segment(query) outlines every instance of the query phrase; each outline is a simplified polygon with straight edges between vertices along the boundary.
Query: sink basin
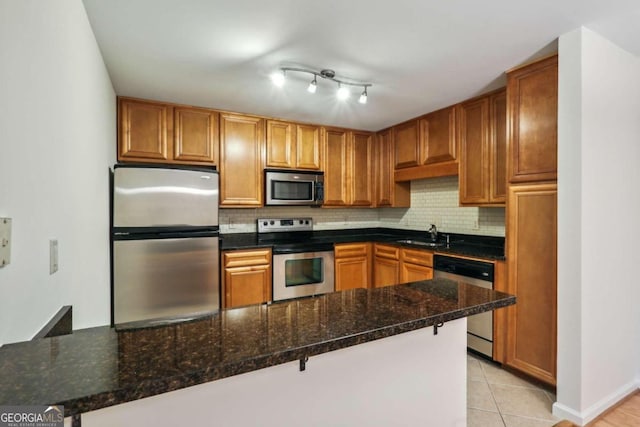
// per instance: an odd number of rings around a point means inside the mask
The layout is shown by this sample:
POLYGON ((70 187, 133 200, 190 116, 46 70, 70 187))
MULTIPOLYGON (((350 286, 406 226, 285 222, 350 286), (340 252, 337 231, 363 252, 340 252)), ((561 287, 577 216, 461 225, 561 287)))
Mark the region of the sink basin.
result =
POLYGON ((442 247, 446 244, 445 243, 435 242, 430 242, 417 240, 409 239, 403 239, 395 241, 398 243, 423 246, 433 248, 437 248, 442 247))

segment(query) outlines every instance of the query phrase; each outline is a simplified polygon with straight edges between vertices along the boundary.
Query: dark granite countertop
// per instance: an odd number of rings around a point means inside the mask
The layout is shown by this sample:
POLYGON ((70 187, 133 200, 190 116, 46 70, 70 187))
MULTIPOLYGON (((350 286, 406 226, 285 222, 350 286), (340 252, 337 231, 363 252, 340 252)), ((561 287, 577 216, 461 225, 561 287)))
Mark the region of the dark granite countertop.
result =
POLYGON ((75 331, 69 335, 0 346, 0 404, 40 405, 61 404, 65 406, 65 415, 69 416, 308 357, 514 304, 516 297, 443 278, 375 289, 354 289, 320 296, 224 310, 196 320, 144 329, 119 331, 106 326, 75 331))
MULTIPOLYGON (((325 243, 342 243, 365 242, 391 243, 406 246, 413 246, 420 249, 431 250, 437 253, 468 256, 494 260, 505 260, 504 243, 504 237, 483 236, 449 233, 440 233, 438 242, 444 243, 445 235, 449 235, 451 244, 431 249, 421 245, 414 245, 403 243, 398 243, 397 240, 406 239, 428 241, 427 233, 423 231, 382 228, 367 228, 365 229, 354 229, 315 231, 311 235, 312 240, 325 243)), ((221 250, 247 249, 273 246, 271 242, 261 242, 257 233, 232 233, 221 235, 221 250)))

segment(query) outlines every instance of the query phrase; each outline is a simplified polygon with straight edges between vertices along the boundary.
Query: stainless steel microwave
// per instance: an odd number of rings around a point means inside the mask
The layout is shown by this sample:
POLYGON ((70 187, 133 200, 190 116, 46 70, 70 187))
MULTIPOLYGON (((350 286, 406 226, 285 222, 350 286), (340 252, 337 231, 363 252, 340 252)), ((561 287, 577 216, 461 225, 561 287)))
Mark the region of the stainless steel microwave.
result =
POLYGON ((285 205, 306 206, 318 206, 322 205, 324 198, 324 172, 306 171, 265 169, 265 205, 270 206, 281 206, 285 205))

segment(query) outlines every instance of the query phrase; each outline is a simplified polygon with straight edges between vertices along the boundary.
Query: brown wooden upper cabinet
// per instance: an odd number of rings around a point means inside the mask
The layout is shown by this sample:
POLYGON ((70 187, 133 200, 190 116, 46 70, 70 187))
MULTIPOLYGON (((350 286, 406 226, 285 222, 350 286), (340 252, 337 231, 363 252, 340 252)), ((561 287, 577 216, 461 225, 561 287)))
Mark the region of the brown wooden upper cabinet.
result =
POLYGON ((505 206, 506 196, 506 90, 501 90, 491 94, 470 100, 459 105, 458 116, 458 138, 460 145, 460 163, 459 168, 460 196, 460 204, 467 206, 505 206))
POLYGON ((320 170, 322 149, 321 144, 321 129, 319 126, 272 120, 267 120, 266 161, 266 166, 272 168, 284 168, 299 169, 320 170))
POLYGON ((455 107, 449 107, 428 114, 419 120, 421 129, 422 141, 422 152, 421 156, 422 164, 427 164, 447 162, 452 162, 456 160, 455 107))
POLYGON ((393 129, 389 128, 377 133, 376 138, 375 163, 374 168, 375 174, 375 206, 380 207, 410 207, 410 182, 404 182, 396 183, 394 179, 394 152, 393 129))
POLYGON ((454 105, 428 114, 416 119, 393 126, 394 145, 395 173, 394 179, 399 182, 438 176, 458 175, 456 121, 456 109, 454 105))
POLYGON ((220 207, 256 208, 263 205, 263 178, 265 142, 264 136, 265 122, 263 118, 238 114, 222 113, 220 117, 220 207))
POLYGON ((347 180, 347 170, 349 166, 348 160, 347 141, 347 131, 340 129, 324 128, 323 133, 325 152, 324 160, 325 164, 324 169, 325 173, 324 180, 324 201, 323 206, 348 206, 349 202, 347 180))
POLYGON ((393 128, 393 132, 395 155, 395 169, 411 167, 417 166, 421 164, 421 140, 420 129, 418 120, 413 120, 397 125, 393 128))
POLYGON ((347 180, 350 188, 350 202, 351 206, 373 206, 373 188, 372 183, 374 163, 374 157, 373 134, 366 132, 349 131, 350 143, 349 151, 350 153, 350 166, 347 180))
POLYGON ((558 56, 554 56, 514 70, 507 73, 507 89, 508 97, 507 102, 509 138, 509 166, 508 171, 509 181, 513 183, 535 182, 557 179, 557 104, 558 82, 558 56))
POLYGON ((324 154, 324 201, 323 206, 328 207, 363 206, 373 206, 372 176, 373 164, 373 135, 367 132, 350 131, 335 128, 323 128, 324 154))
POLYGON ((174 164, 188 164, 210 166, 216 166, 218 162, 218 134, 219 130, 218 113, 212 110, 122 97, 118 99, 119 130, 118 147, 118 161, 125 162, 129 161, 174 164))

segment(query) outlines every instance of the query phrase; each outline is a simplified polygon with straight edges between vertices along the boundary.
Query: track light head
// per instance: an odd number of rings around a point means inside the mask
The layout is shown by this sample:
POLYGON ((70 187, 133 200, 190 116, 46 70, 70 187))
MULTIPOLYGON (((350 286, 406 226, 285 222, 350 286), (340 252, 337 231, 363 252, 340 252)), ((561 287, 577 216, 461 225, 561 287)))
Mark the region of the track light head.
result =
POLYGON ((337 92, 337 96, 339 100, 346 100, 348 97, 349 99, 350 94, 349 90, 346 87, 342 86, 339 82, 339 86, 337 92))
POLYGON ((368 103, 367 102, 367 89, 365 85, 364 90, 359 99, 359 103, 364 104, 368 103))
POLYGON ((317 82, 316 77, 314 74, 314 79, 312 80, 307 88, 307 91, 310 93, 316 93, 317 87, 317 82))
POLYGON ((278 87, 282 87, 284 85, 285 81, 285 72, 284 70, 280 70, 275 72, 270 75, 271 79, 274 85, 278 87))

